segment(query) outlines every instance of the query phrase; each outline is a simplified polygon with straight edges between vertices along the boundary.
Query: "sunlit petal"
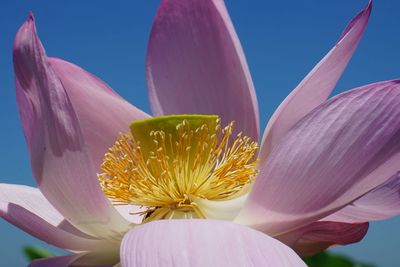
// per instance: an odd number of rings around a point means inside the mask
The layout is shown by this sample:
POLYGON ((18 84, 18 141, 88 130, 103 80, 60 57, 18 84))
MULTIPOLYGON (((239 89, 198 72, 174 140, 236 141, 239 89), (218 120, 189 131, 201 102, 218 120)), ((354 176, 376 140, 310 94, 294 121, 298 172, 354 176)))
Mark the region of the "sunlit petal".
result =
POLYGON ((106 151, 115 141, 119 133, 129 131, 129 125, 133 120, 145 119, 150 116, 133 106, 126 101, 115 92, 106 84, 96 77, 77 66, 71 63, 55 58, 49 58, 48 61, 50 62, 55 74, 60 80, 69 98, 80 123, 81 128, 89 154, 95 167, 99 169, 106 151))
POLYGON ((25 135, 30 153, 33 173, 42 192, 49 201, 64 217, 81 230, 87 233, 100 236, 109 236, 121 231, 126 231, 127 223, 112 206, 103 193, 97 181, 96 170, 88 153, 78 118, 63 85, 48 62, 45 52, 36 33, 32 14, 18 32, 14 44, 14 63, 16 79, 16 90, 19 109, 25 135))
POLYGON ((121 264, 126 267, 141 266, 171 266, 175 267, 184 266, 198 267, 203 266, 260 266, 306 266, 301 260, 290 248, 260 232, 225 221, 201 220, 163 220, 149 223, 131 230, 124 238, 121 249, 121 264))
POLYGON ((399 169, 400 150, 400 82, 396 80, 372 84, 338 95, 320 106, 304 118, 289 131, 285 138, 273 151, 268 159, 261 166, 261 170, 238 221, 258 228, 272 235, 277 235, 316 221, 343 207, 383 183, 399 169))
POLYGON ((396 174, 387 181, 366 194, 349 205, 324 219, 325 220, 339 221, 342 222, 355 223, 387 219, 400 214, 400 178, 399 174, 396 174))
POLYGON ((232 121, 236 121, 236 130, 258 141, 259 137, 259 123, 258 106, 254 88, 243 51, 223 1, 219 0, 187 0, 183 1, 163 0, 154 22, 149 42, 146 66, 150 100, 154 115, 177 114, 215 114, 221 116, 223 126, 232 121))
POLYGON ((312 70, 303 80, 281 104, 271 118, 264 132, 262 144, 260 151, 260 160, 264 161, 275 145, 281 140, 291 127, 295 125, 301 118, 326 100, 338 81, 357 47, 366 28, 372 7, 372 1, 370 1, 367 7, 358 14, 348 25, 342 34, 337 43, 332 49, 312 70))
POLYGON ((107 242, 99 240, 84 234, 67 222, 63 216, 50 204, 37 188, 20 185, 0 184, 0 217, 6 220, 30 234, 48 243, 62 248, 74 250, 94 250, 107 247, 107 242))

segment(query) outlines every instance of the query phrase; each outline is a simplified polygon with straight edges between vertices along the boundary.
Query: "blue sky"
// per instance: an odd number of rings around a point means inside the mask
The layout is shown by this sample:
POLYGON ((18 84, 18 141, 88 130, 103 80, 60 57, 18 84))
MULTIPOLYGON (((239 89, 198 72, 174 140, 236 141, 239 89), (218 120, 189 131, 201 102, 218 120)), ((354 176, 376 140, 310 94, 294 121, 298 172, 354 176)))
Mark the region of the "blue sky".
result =
MULTIPOLYGON (((124 97, 143 110, 149 112, 145 82, 144 61, 149 30, 159 2, 155 0, 139 1, 108 1, 15 1, 0 1, 0 118, 2 125, 0 144, 2 151, 0 155, 1 169, 0 182, 34 185, 29 160, 18 117, 14 89, 12 59, 12 44, 16 31, 26 18, 29 10, 34 12, 39 34, 49 55, 62 58, 79 65, 103 79, 124 97)), ((367 0, 318 1, 314 0, 293 1, 245 0, 225 0, 246 54, 258 95, 263 128, 274 110, 285 97, 334 44, 349 20, 366 4, 367 0)), ((377 0, 364 38, 337 87, 334 94, 368 83, 400 77, 400 15, 400 0, 377 0)), ((386 267, 394 267, 399 265, 398 249, 400 245, 400 218, 373 223, 366 238, 361 243, 334 250, 386 267)), ((22 266, 26 264, 20 253, 22 244, 43 244, 16 228, 0 221, 0 254, 4 266, 22 266)))

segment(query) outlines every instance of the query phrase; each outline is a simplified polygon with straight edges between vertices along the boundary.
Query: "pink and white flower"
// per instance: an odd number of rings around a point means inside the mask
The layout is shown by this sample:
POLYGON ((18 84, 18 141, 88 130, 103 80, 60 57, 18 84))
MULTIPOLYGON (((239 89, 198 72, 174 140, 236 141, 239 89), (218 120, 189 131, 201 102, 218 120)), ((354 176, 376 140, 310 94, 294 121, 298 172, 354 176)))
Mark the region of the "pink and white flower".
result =
MULTIPOLYGON (((305 266, 295 253, 276 239, 291 247, 300 255, 311 255, 333 245, 357 242, 366 234, 369 221, 385 219, 400 214, 400 179, 398 175, 400 154, 400 80, 375 83, 351 90, 332 98, 328 98, 356 48, 366 27, 372 5, 371 1, 349 24, 334 47, 316 66, 281 104, 270 120, 263 135, 259 152, 259 173, 249 193, 237 200, 217 203, 204 201, 211 211, 208 220, 160 220, 140 225, 127 211, 114 207, 103 192, 97 178, 104 155, 120 133, 128 131, 131 121, 147 119, 151 117, 127 102, 101 80, 71 63, 47 56, 37 35, 32 14, 18 32, 14 44, 14 59, 17 99, 23 128, 31 158, 32 170, 39 188, 5 184, 0 184, 0 216, 32 235, 48 243, 75 252, 71 255, 35 261, 30 266, 111 266, 119 263, 123 266, 217 266, 305 266)), ((162 0, 151 32, 146 67, 150 102, 154 116, 173 114, 217 114, 225 124, 235 120, 237 129, 258 142, 260 131, 257 98, 242 48, 222 0, 162 0)))

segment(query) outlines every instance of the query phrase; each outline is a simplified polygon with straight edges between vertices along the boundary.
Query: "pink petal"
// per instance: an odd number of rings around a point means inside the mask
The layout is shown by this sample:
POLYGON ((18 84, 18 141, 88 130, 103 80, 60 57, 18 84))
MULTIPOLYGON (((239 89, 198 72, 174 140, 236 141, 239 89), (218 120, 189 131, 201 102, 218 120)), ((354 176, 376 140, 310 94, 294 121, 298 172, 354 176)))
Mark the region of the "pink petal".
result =
POLYGON ((14 45, 14 63, 16 79, 16 92, 22 124, 30 153, 33 173, 43 194, 56 209, 75 226, 86 233, 98 236, 109 236, 127 229, 127 223, 112 206, 103 193, 97 180, 95 167, 93 166, 86 147, 79 121, 65 89, 49 63, 44 50, 37 36, 33 18, 31 15, 27 21, 20 29, 17 34, 14 45))
POLYGON ((259 157, 261 161, 265 160, 272 149, 297 122, 308 113, 326 100, 335 86, 341 76, 356 48, 365 30, 372 7, 372 1, 370 1, 367 7, 358 14, 349 24, 346 28, 336 44, 332 49, 312 70, 303 80, 281 104, 271 118, 265 130, 259 157))
POLYGON ((50 62, 54 72, 60 80, 69 98, 80 123, 84 139, 88 149, 89 155, 92 159, 95 168, 99 168, 103 160, 104 155, 108 148, 112 146, 120 132, 130 132, 129 126, 131 122, 135 120, 148 118, 149 116, 140 110, 130 104, 114 92, 109 86, 99 79, 74 64, 55 58, 49 58, 48 61, 50 62))
POLYGON ((334 245, 344 245, 354 243, 359 241, 367 234, 369 223, 363 223, 356 224, 336 222, 320 221, 276 237, 280 241, 293 248, 299 256, 305 257, 313 255, 318 253, 334 245))
POLYGON ((29 267, 55 267, 53 266, 62 267, 111 267, 118 263, 118 259, 112 258, 108 258, 103 255, 96 253, 81 253, 79 254, 73 254, 64 256, 47 258, 43 259, 34 260, 34 261, 30 263, 29 267))
POLYGON ((255 139, 259 140, 259 120, 257 98, 243 51, 223 1, 219 0, 187 0, 183 1, 163 0, 159 9, 153 25, 148 48, 147 61, 147 76, 151 107, 154 115, 175 114, 187 113, 192 114, 215 114, 221 116, 223 125, 236 120, 236 129, 255 139))
POLYGON ((172 266, 176 267, 183 266, 250 266, 306 266, 292 250, 276 240, 255 230, 226 221, 200 220, 162 220, 149 223, 133 229, 125 235, 121 248, 121 265, 126 267, 141 266, 172 266))
POLYGON ((46 199, 37 188, 19 185, 0 184, 0 217, 6 220, 28 233, 48 243, 65 249, 76 250, 93 250, 102 248, 108 244, 104 241, 97 240, 82 233, 67 222, 64 218, 46 199))
POLYGON ((268 159, 260 166, 261 170, 250 194, 248 200, 237 221, 261 229, 274 236, 300 227, 321 219, 348 204, 381 184, 399 170, 400 152, 400 80, 371 84, 339 95, 321 105, 310 113, 294 126, 272 152, 268 159))
POLYGON ((387 219, 391 217, 400 215, 400 175, 396 174, 387 181, 366 194, 349 205, 322 220, 328 220, 352 223, 364 222, 387 219))

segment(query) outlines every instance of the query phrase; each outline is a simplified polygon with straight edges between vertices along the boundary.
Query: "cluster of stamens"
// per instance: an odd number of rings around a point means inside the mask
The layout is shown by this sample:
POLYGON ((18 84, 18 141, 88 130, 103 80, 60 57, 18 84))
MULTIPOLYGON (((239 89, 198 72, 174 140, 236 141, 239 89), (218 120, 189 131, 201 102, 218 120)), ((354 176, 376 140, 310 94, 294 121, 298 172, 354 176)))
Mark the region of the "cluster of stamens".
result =
POLYGON ((258 147, 256 142, 251 141, 249 137, 238 134, 236 139, 232 140, 233 122, 222 129, 218 118, 215 129, 209 129, 208 125, 204 124, 194 129, 186 119, 176 126, 176 131, 170 133, 159 130, 152 130, 148 136, 152 141, 154 145, 152 150, 145 149, 140 142, 131 133, 121 134, 115 144, 108 151, 101 166, 102 172, 98 177, 104 192, 115 205, 135 205, 144 207, 142 214, 146 220, 174 218, 176 214, 200 218, 206 217, 193 199, 198 198, 210 200, 227 200, 238 197, 245 193, 246 186, 254 180, 257 173, 255 153, 258 147))

